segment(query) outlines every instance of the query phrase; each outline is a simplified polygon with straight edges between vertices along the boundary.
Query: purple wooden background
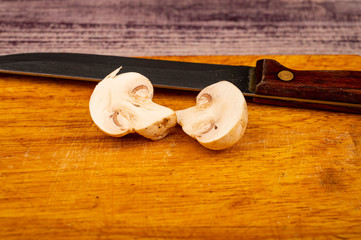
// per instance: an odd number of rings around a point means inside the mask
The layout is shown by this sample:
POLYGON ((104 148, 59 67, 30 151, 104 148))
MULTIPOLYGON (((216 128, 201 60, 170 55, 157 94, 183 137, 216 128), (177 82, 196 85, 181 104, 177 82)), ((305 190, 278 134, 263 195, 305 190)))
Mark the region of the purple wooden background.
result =
POLYGON ((361 0, 247 0, 243 1, 225 0, 211 0, 203 1, 181 0, 174 1, 158 0, 128 0, 122 1, 106 0, 54 0, 50 1, 34 0, 0 0, 0 55, 5 54, 37 51, 94 53, 130 56, 169 55, 232 55, 279 54, 361 54, 361 0))

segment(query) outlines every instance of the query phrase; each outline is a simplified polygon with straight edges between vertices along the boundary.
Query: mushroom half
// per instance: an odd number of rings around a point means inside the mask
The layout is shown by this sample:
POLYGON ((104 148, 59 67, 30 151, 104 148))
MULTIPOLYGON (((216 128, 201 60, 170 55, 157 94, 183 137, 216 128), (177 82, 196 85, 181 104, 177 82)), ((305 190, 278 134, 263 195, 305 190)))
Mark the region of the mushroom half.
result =
POLYGON ((241 91, 234 85, 227 81, 221 81, 203 89, 198 95, 196 99, 196 106, 182 110, 176 111, 177 121, 182 127, 185 133, 194 138, 205 147, 214 150, 220 150, 228 148, 238 142, 244 133, 248 120, 248 114, 246 101, 241 91))
POLYGON ((121 137, 129 133, 136 132, 145 137, 153 140, 157 140, 165 137, 168 133, 170 128, 176 125, 176 113, 171 109, 157 104, 152 101, 154 89, 148 78, 136 72, 128 72, 117 75, 120 69, 119 67, 102 80, 95 88, 90 98, 89 107, 91 116, 94 122, 102 131, 111 136, 117 137, 121 137))

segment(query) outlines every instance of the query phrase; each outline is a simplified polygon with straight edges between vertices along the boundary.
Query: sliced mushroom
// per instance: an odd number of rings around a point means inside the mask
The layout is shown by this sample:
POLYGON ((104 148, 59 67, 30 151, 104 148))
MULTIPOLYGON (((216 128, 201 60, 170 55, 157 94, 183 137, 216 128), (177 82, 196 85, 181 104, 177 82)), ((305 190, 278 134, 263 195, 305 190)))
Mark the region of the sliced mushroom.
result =
POLYGON ((150 81, 144 76, 138 73, 133 72, 129 72, 116 75, 120 68, 112 72, 100 82, 95 88, 90 98, 89 107, 91 116, 94 122, 102 131, 111 136, 117 137, 121 137, 129 133, 136 132, 145 137, 153 140, 157 140, 165 137, 168 133, 170 128, 175 126, 176 122, 176 115, 174 111, 169 108, 162 106, 152 102, 153 94, 153 87, 150 81))
POLYGON ((244 133, 248 120, 248 113, 245 99, 241 91, 231 83, 227 81, 222 81, 204 88, 198 95, 196 101, 196 106, 182 110, 176 111, 178 123, 181 125, 185 133, 196 139, 202 145, 207 148, 215 150, 220 150, 228 148, 238 142, 244 133))

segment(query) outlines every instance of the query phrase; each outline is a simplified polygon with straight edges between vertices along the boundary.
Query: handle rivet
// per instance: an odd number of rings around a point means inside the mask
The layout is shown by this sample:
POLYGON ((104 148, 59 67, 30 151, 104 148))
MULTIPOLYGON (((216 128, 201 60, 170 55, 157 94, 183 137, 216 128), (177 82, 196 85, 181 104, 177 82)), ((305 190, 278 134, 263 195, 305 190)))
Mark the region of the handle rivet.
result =
POLYGON ((283 70, 278 73, 278 78, 283 81, 290 81, 294 78, 294 74, 291 72, 287 70, 283 70))

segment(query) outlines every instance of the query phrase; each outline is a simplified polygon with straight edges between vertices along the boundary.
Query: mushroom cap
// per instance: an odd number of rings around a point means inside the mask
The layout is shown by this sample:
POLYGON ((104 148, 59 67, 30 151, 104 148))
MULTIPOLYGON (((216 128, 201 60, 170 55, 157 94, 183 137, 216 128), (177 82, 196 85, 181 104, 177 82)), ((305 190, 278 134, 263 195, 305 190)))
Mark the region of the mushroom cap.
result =
POLYGON ((174 111, 166 107, 157 104, 152 101, 154 89, 148 78, 136 72, 129 72, 116 75, 120 68, 110 74, 100 82, 96 86, 90 98, 89 107, 91 116, 94 122, 102 131, 111 136, 120 137, 132 132, 136 132, 150 139, 155 140, 165 137, 168 133, 168 129, 176 125, 176 116, 174 111))
POLYGON ((182 126, 184 132, 194 138, 205 147, 215 150, 219 150, 229 148, 240 140, 246 128, 248 120, 248 114, 246 101, 241 91, 231 83, 227 81, 221 81, 205 88, 199 93, 196 99, 196 106, 182 110, 176 111, 178 123, 182 126))

